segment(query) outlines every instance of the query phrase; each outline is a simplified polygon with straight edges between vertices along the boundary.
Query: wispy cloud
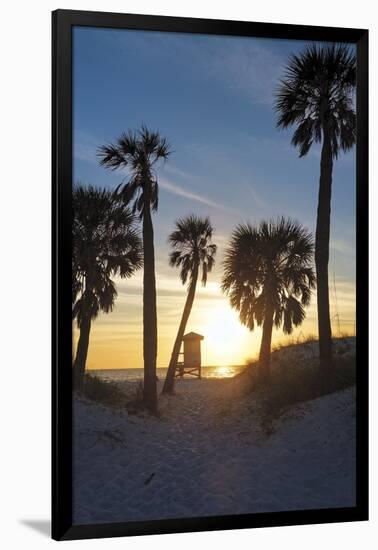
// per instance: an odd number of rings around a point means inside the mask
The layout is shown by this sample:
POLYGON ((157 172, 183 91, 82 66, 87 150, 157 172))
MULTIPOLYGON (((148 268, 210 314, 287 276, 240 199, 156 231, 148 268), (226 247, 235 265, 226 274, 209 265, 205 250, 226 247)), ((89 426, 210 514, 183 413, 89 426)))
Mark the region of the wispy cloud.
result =
POLYGON ((331 241, 330 245, 333 250, 340 253, 348 255, 355 255, 355 245, 349 241, 347 241, 343 239, 332 238, 331 241))
POLYGON ((191 191, 181 186, 176 184, 169 181, 162 177, 159 181, 160 188, 164 189, 169 192, 178 196, 204 204, 211 207, 219 209, 226 210, 226 207, 204 196, 197 193, 191 191))
POLYGON ((93 136, 85 132, 80 131, 74 134, 74 145, 73 150, 75 159, 82 160, 93 163, 98 163, 96 153, 99 143, 93 136))
POLYGON ((247 187, 251 196, 257 207, 262 208, 263 208, 266 206, 264 201, 261 198, 254 187, 251 183, 247 183, 247 187))
POLYGON ((191 35, 179 35, 164 33, 132 33, 116 34, 108 32, 106 36, 107 40, 117 40, 120 45, 126 49, 129 54, 131 48, 135 49, 139 55, 154 56, 160 60, 163 56, 173 67, 178 59, 189 66, 195 66, 202 81, 221 81, 225 87, 237 93, 242 94, 254 103, 265 104, 271 104, 278 81, 282 76, 283 69, 288 57, 281 53, 279 48, 267 44, 259 38, 245 38, 220 36, 196 36, 194 40, 191 35))
POLYGON ((222 49, 219 44, 214 44, 214 48, 209 49, 209 58, 204 60, 210 67, 211 75, 218 78, 222 78, 228 88, 242 94, 255 103, 266 104, 272 104, 277 83, 282 75, 285 59, 271 48, 267 47, 257 39, 238 39, 222 37, 222 49))
MULTIPOLYGON (((211 207, 223 210, 227 210, 226 207, 201 194, 192 191, 178 184, 172 182, 163 177, 159 177, 159 187, 173 194, 187 199, 192 200, 211 207)), ((93 163, 97 163, 98 161, 96 154, 98 146, 98 140, 89 134, 80 131, 75 137, 74 142, 74 155, 75 159, 82 160, 93 163)), ((178 168, 172 166, 170 167, 165 167, 165 171, 169 171, 171 174, 176 175, 182 178, 187 178, 189 175, 178 168)), ((127 173, 127 169, 123 171, 127 173)))

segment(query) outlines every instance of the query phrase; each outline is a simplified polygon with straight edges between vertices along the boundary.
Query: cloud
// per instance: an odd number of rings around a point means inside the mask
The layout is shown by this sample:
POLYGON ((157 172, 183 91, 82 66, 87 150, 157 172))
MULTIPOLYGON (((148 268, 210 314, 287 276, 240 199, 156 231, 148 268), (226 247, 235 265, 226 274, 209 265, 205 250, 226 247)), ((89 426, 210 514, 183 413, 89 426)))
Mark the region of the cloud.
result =
POLYGON ((264 45, 260 39, 252 38, 239 39, 222 37, 221 41, 214 43, 212 48, 210 47, 208 53, 208 59, 204 58, 203 62, 210 65, 210 75, 223 80, 228 88, 244 95, 255 103, 272 105, 274 97, 274 91, 281 76, 286 59, 277 54, 273 49, 264 45))
POLYGON ((79 131, 74 133, 74 144, 73 142, 74 159, 81 160, 93 163, 97 163, 98 161, 96 153, 99 143, 95 138, 86 132, 79 131))
POLYGON ((189 74, 192 67, 197 67, 199 82, 220 81, 230 90, 243 95, 254 103, 271 105, 273 100, 277 83, 282 76, 283 69, 287 61, 287 55, 283 54, 275 44, 269 43, 260 38, 202 35, 193 36, 188 34, 141 32, 115 33, 109 30, 104 36, 108 41, 116 41, 118 47, 124 48, 129 56, 131 49, 140 56, 145 57, 154 62, 164 62, 173 68, 179 61, 187 66, 189 74))
MULTIPOLYGON (((99 163, 96 154, 98 146, 98 140, 89 134, 84 132, 78 132, 74 139, 74 145, 73 149, 75 159, 82 160, 93 163, 99 163)), ((207 197, 195 192, 191 191, 184 187, 170 181, 163 177, 158 177, 159 187, 173 194, 187 199, 192 200, 211 207, 223 210, 228 210, 226 207, 214 201, 207 197)), ((182 178, 189 178, 188 174, 176 167, 171 166, 171 167, 166 166, 164 169, 174 175, 176 175, 182 178)), ((125 168, 123 172, 128 173, 125 168)))
POLYGON ((211 207, 219 209, 226 210, 226 207, 204 196, 186 189, 163 178, 159 178, 159 184, 160 188, 164 189, 169 192, 178 196, 204 204, 211 207))
POLYGON ((356 252, 354 242, 353 245, 350 241, 346 241, 342 239, 340 239, 332 238, 330 244, 331 249, 332 249, 343 254, 350 255, 355 255, 356 252))
POLYGON ((250 182, 249 184, 248 182, 247 187, 257 207, 262 208, 266 207, 265 202, 264 202, 256 191, 254 187, 250 182))

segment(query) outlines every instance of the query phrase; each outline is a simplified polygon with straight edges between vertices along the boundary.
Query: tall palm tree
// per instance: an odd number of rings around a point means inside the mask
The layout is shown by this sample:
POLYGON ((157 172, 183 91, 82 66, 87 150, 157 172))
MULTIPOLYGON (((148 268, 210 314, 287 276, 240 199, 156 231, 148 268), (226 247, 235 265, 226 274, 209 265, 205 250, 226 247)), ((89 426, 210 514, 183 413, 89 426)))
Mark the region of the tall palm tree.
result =
POLYGON ((163 393, 172 393, 174 386, 174 380, 176 368, 182 341, 191 310, 193 305, 198 277, 201 271, 201 282, 204 287, 207 281, 207 275, 211 271, 215 261, 216 245, 211 243, 213 232, 213 228, 208 217, 202 218, 192 215, 176 220, 176 229, 170 235, 168 240, 173 249, 170 255, 170 265, 173 267, 180 267, 180 279, 184 285, 188 282, 188 287, 187 298, 172 353, 165 382, 163 388, 163 393))
POLYGON ((73 364, 75 386, 81 388, 85 371, 91 324, 101 311, 109 313, 113 308, 117 292, 112 276, 129 277, 142 265, 142 253, 141 240, 135 228, 135 217, 123 202, 117 201, 109 190, 79 185, 73 189, 73 280, 72 313, 80 331, 75 360, 73 364))
POLYGON ((315 257, 317 281, 318 326, 319 337, 320 365, 323 381, 327 382, 332 362, 332 338, 330 317, 328 277, 331 200, 333 161, 338 158, 341 149, 345 152, 352 148, 356 139, 356 118, 353 96, 356 83, 356 57, 347 45, 337 45, 323 46, 313 45, 306 48, 301 55, 292 55, 288 63, 285 76, 277 93, 276 108, 278 115, 277 127, 285 128, 297 126, 292 138, 292 144, 299 148, 299 156, 303 157, 308 153, 314 143, 322 143, 320 166, 320 175, 315 242, 315 257))
POLYGON ((158 207, 158 182, 156 172, 156 168, 159 162, 168 158, 170 151, 168 141, 157 132, 153 132, 143 126, 136 132, 130 131, 122 134, 115 143, 100 147, 98 153, 100 164, 112 170, 121 169, 129 170, 126 182, 117 187, 116 191, 124 200, 126 204, 133 200, 133 211, 138 212, 143 224, 143 253, 144 257, 143 288, 143 340, 144 362, 144 404, 154 414, 157 410, 156 365, 157 347, 156 281, 155 276, 154 236, 151 211, 156 211, 158 207))
POLYGON ((311 234, 299 224, 289 219, 281 218, 276 221, 262 221, 258 227, 247 224, 236 226, 225 254, 222 290, 229 295, 231 307, 239 311, 239 320, 253 332, 256 324, 263 327, 259 359, 259 376, 264 381, 269 380, 272 331, 274 326, 278 329, 282 324, 284 333, 290 334, 295 326, 299 326, 305 318, 305 306, 310 304, 311 290, 315 285, 315 277, 312 265, 314 248, 311 234))

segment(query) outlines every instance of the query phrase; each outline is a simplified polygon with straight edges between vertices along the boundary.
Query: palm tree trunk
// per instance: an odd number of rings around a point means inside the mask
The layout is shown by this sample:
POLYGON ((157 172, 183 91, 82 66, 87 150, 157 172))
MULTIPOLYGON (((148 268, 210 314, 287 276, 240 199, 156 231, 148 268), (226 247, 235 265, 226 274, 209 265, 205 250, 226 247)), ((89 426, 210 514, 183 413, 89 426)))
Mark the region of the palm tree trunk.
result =
POLYGON ((259 377, 260 381, 265 382, 269 382, 270 378, 271 345, 273 325, 273 309, 269 306, 266 311, 263 326, 262 336, 260 349, 259 360, 259 377))
POLYGON ((89 343, 89 339, 91 324, 90 318, 83 320, 80 327, 80 333, 78 342, 77 347, 76 356, 73 365, 73 375, 74 387, 80 390, 83 385, 86 363, 88 351, 89 343))
POLYGON ((319 337, 319 351, 321 376, 323 384, 327 384, 331 367, 332 359, 332 338, 330 316, 328 278, 330 227, 331 201, 332 173, 333 165, 332 152, 330 138, 325 131, 324 136, 321 157, 320 181, 319 186, 317 217, 315 245, 315 258, 317 282, 318 331, 319 337))
POLYGON ((144 404, 151 413, 155 414, 157 410, 156 366, 157 350, 157 324, 156 301, 155 259, 154 256, 154 236, 149 202, 144 207, 143 228, 144 271, 143 274, 143 342, 144 364, 144 404))
POLYGON ((189 288, 185 305, 178 331, 171 356, 165 381, 163 388, 162 393, 173 393, 175 374, 183 337, 190 314, 194 300, 196 287, 198 276, 198 266, 196 266, 193 271, 192 280, 189 288))

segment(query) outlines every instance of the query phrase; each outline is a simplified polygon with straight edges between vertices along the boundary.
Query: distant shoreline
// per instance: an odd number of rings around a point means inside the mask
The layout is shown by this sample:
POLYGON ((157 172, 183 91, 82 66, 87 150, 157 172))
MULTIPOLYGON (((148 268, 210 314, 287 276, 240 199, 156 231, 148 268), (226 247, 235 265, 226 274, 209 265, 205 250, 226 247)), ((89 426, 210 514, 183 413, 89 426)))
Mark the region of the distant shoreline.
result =
MULTIPOLYGON (((92 376, 96 376, 105 381, 117 382, 134 381, 143 380, 144 368, 126 368, 92 369, 88 369, 87 373, 92 376)), ((246 365, 235 365, 233 366, 206 366, 202 367, 201 375, 203 379, 221 379, 232 378, 246 368, 246 365)), ((167 367, 159 367, 156 371, 157 376, 160 381, 164 381, 167 371, 167 367)), ((186 374, 183 380, 196 379, 186 374)))
MULTIPOLYGON (((245 368, 250 364, 258 361, 258 357, 247 359, 243 364, 227 365, 208 365, 202 366, 205 375, 211 371, 220 371, 226 369, 228 369, 236 374, 245 368)), ((272 358, 276 352, 284 348, 288 349, 299 345, 310 346, 316 356, 318 352, 317 350, 318 340, 309 336, 308 340, 297 342, 285 342, 285 343, 272 346, 272 358)), ((132 367, 110 368, 90 368, 89 366, 86 373, 94 375, 108 373, 125 372, 127 371, 131 373, 131 371, 136 372, 136 374, 142 374, 144 370, 143 367, 132 367)), ((348 341, 355 342, 356 336, 347 334, 342 336, 336 336, 332 339, 334 343, 340 341, 348 341)), ((168 367, 157 367, 157 374, 160 377, 166 373, 168 367)), ((231 376, 231 373, 227 375, 224 371, 223 375, 213 376, 216 378, 227 378, 231 376)), ((185 379, 189 379, 191 378, 186 376, 185 379)), ((208 376, 204 376, 206 379, 208 376)))
MULTIPOLYGON (((96 372, 128 370, 138 370, 142 371, 145 369, 142 367, 123 367, 121 368, 107 368, 103 369, 99 368, 93 369, 90 368, 86 370, 88 373, 92 372, 96 372)), ((243 364, 239 365, 210 365, 202 366, 202 369, 218 369, 222 368, 239 369, 244 368, 248 365, 246 364, 243 364)), ((167 367, 157 367, 157 370, 167 370, 167 367)))

